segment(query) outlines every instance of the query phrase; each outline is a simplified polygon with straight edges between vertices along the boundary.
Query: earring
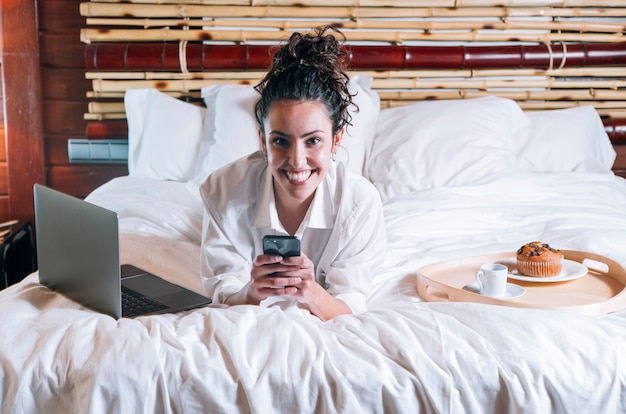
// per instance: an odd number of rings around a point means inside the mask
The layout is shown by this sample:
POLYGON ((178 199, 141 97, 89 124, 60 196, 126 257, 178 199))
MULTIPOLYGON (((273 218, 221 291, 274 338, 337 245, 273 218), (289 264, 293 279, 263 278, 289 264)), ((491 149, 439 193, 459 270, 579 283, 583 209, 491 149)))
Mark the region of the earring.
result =
POLYGON ((336 152, 331 152, 331 158, 334 163, 336 160, 336 152))

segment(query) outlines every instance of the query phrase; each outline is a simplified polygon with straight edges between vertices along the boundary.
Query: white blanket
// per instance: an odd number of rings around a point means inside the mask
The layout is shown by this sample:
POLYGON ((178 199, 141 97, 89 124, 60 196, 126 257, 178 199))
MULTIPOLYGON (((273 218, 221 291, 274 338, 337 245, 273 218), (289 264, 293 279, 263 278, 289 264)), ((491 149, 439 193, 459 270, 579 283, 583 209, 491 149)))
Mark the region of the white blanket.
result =
MULTIPOLYGON (((37 284, 37 273, 0 293, 0 363, 3 412, 259 412, 306 412, 493 413, 594 412, 613 413, 626 412, 626 309, 602 316, 587 316, 569 311, 524 309, 468 303, 428 303, 417 297, 415 271, 423 265, 453 258, 513 250, 528 241, 541 240, 563 249, 582 250, 604 255, 626 265, 626 181, 609 175, 573 174, 519 174, 503 176, 479 186, 427 190, 398 197, 385 205, 392 264, 376 276, 376 291, 369 300, 370 310, 360 315, 344 315, 324 323, 298 307, 212 306, 184 313, 117 320, 88 310, 37 284)), ((123 260, 200 291, 197 257, 202 209, 195 187, 189 184, 152 182, 124 177, 107 184, 89 197, 90 201, 120 212, 123 260)))

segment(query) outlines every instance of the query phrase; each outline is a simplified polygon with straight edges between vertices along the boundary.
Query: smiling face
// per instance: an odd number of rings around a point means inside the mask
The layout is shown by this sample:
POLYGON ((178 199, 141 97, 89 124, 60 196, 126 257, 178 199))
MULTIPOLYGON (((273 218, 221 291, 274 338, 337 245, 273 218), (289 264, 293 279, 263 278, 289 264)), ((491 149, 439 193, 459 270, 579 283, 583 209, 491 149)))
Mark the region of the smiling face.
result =
POLYGON ((296 207, 304 203, 308 206, 318 186, 327 174, 331 160, 331 153, 336 150, 336 146, 340 143, 343 131, 333 134, 332 129, 332 122, 324 105, 316 101, 301 101, 284 100, 274 102, 271 106, 264 123, 265 138, 260 131, 262 148, 267 155, 268 164, 274 178, 274 188, 277 201, 284 205, 296 207))

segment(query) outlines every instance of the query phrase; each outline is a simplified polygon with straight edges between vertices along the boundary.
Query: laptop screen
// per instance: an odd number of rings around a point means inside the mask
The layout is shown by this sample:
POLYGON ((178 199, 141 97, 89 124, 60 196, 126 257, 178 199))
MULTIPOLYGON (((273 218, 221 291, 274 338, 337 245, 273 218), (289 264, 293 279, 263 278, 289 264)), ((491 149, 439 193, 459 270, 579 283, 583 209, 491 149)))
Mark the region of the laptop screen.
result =
POLYGON ((94 310, 113 315, 121 314, 121 292, 119 250, 118 217, 116 213, 35 183, 34 190, 39 277, 41 283, 94 310))

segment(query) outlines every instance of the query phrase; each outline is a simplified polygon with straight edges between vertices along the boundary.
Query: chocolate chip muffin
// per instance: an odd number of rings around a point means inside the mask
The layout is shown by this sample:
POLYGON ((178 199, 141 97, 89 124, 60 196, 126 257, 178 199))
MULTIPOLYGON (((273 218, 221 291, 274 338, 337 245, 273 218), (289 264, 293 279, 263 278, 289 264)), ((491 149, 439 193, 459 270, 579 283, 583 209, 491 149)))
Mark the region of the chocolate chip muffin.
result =
POLYGON ((551 247, 546 243, 536 241, 525 244, 517 250, 517 269, 519 274, 534 277, 551 277, 559 275, 562 269, 563 254, 558 250, 551 247))

